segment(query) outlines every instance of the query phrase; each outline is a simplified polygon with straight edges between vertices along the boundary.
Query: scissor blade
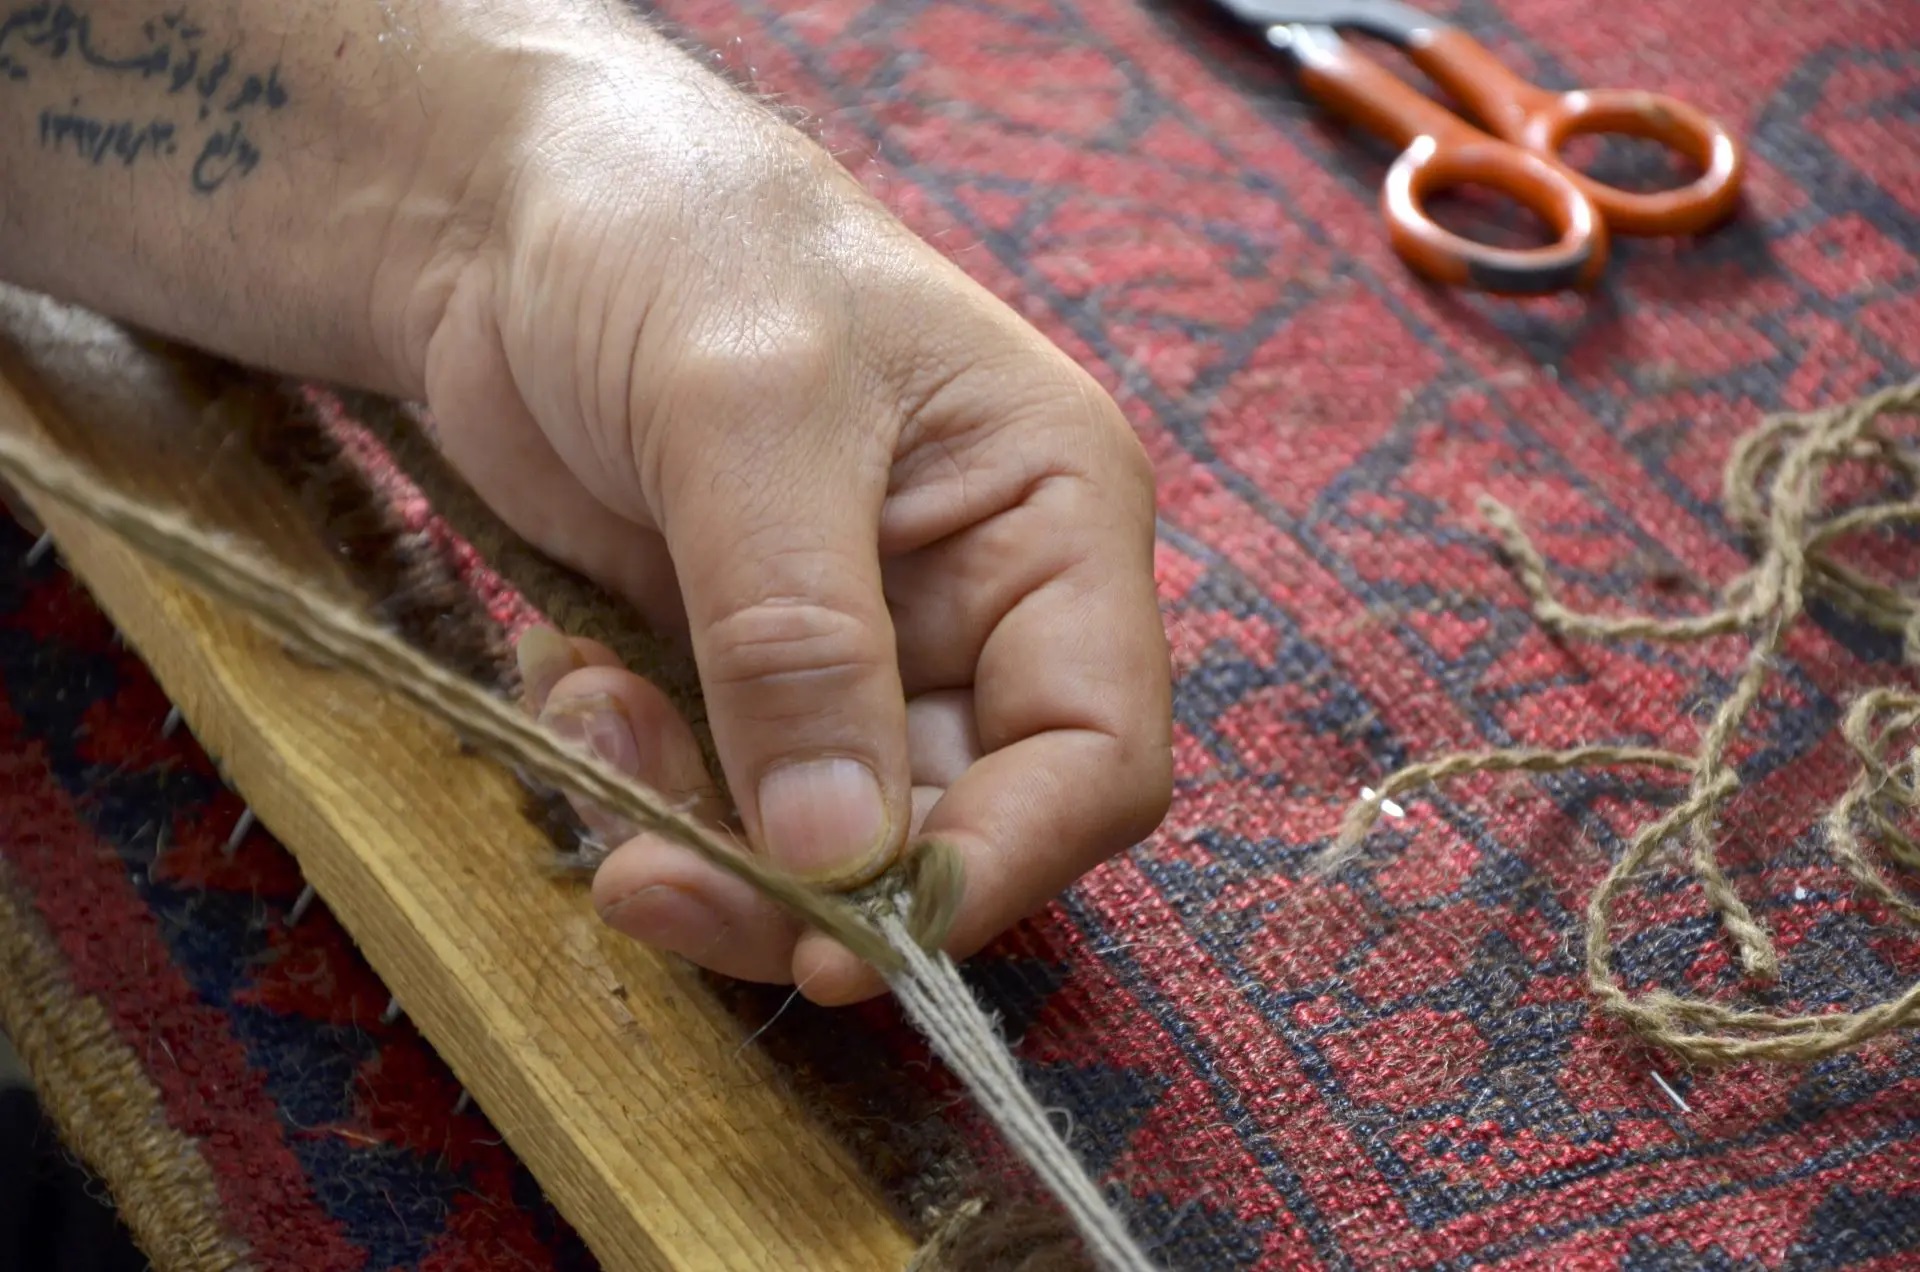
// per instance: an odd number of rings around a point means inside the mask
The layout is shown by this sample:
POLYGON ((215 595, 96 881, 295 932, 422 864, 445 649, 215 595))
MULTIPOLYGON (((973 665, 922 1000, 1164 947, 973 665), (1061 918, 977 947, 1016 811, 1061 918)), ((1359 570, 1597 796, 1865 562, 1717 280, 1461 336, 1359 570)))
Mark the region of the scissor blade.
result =
POLYGON ((1443 22, 1399 0, 1217 0, 1225 9, 1247 25, 1264 28, 1292 25, 1317 25, 1360 31, 1400 46, 1411 44, 1421 33, 1445 26, 1443 22))

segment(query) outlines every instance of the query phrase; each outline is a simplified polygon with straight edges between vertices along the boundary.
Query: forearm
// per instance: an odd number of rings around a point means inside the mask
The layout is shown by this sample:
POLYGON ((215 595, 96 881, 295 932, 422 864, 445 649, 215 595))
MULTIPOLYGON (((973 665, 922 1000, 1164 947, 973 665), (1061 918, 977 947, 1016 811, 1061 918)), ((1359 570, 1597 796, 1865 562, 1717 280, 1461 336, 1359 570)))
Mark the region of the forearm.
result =
POLYGON ((510 141, 549 124, 527 116, 555 97, 537 82, 580 74, 583 61, 617 65, 641 86, 691 69, 636 20, 592 0, 582 6, 472 0, 347 0, 326 6, 273 0, 0 0, 0 277, 247 362, 396 393, 418 393, 416 352, 434 318, 435 270, 455 268, 464 236, 484 234, 520 149, 510 141))

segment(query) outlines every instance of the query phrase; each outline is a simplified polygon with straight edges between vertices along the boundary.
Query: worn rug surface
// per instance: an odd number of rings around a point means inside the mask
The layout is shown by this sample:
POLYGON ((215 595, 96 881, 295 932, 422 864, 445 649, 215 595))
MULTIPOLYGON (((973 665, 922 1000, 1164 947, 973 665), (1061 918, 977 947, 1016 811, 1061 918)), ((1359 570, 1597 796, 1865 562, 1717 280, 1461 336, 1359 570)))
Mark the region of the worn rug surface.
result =
MULTIPOLYGON (((1593 1012, 1579 961, 1586 894, 1671 785, 1606 774, 1469 782, 1407 799, 1358 864, 1329 880, 1307 872, 1349 802, 1396 765, 1447 749, 1614 741, 1691 750, 1702 713, 1725 692, 1743 645, 1563 644, 1541 633, 1473 507, 1483 491, 1517 508, 1577 604, 1697 612, 1750 558, 1718 502, 1726 450, 1768 410, 1812 408, 1920 373, 1920 6, 1910 2, 1469 0, 1446 11, 1537 83, 1675 90, 1729 122, 1753 148, 1741 219, 1699 242, 1619 242, 1607 285, 1590 299, 1513 304, 1428 290, 1392 256, 1375 205, 1387 153, 1331 123, 1295 91, 1283 66, 1193 0, 673 0, 663 11, 739 73, 793 105, 900 213, 1090 368, 1125 406, 1159 466, 1161 590, 1178 662, 1178 801, 1164 829, 978 959, 971 970, 1047 1102, 1163 1264, 1181 1269, 1404 1267, 1891 1268, 1920 1263, 1920 1041, 1906 1034, 1810 1067, 1689 1072, 1593 1012)), ((134 1057, 183 1147, 204 1162, 217 1215, 264 1266, 331 1272, 471 1267, 591 1268, 592 1260, 408 1023, 380 1021, 387 994, 323 906, 289 925, 299 872, 264 830, 221 856, 241 807, 185 732, 161 736, 167 701, 54 557, 21 563, 31 538, 8 527, 0 549, 0 815, 7 889, 134 1057)), ((1853 690, 1900 679, 1896 644, 1819 608, 1785 656, 1740 761, 1745 787, 1726 823, 1728 874, 1783 947, 1778 1004, 1818 1010, 1876 1002, 1920 976, 1920 935, 1862 901, 1821 851, 1817 817, 1848 777, 1833 731, 1853 690)), ((1617 940, 1627 982, 1727 996, 1748 992, 1698 889, 1677 872, 1636 889, 1617 940)), ((984 1158, 992 1141, 884 1004, 830 1017, 839 1038, 864 1030, 872 1066, 911 1076, 984 1158)), ((768 1043, 801 1045, 823 1016, 795 1008, 769 1025, 768 1043)))

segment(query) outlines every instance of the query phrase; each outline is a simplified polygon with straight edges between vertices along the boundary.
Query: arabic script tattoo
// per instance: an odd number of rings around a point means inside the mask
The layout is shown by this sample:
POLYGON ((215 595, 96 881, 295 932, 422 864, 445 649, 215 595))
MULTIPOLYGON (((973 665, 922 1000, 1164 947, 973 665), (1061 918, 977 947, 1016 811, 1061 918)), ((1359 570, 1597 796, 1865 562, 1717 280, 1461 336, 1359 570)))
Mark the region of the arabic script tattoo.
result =
POLYGON ((235 47, 215 47, 183 11, 171 11, 145 23, 126 47, 96 39, 86 6, 45 0, 18 5, 0 17, 0 86, 32 86, 43 76, 50 80, 56 71, 78 67, 120 80, 151 84, 157 99, 152 117, 131 118, 89 110, 82 97, 67 91, 64 105, 44 108, 38 116, 40 147, 48 152, 100 166, 115 163, 128 168, 187 152, 193 156, 186 178, 195 192, 207 196, 253 172, 263 157, 251 125, 263 115, 284 110, 291 101, 277 64, 258 70, 242 70, 235 47))

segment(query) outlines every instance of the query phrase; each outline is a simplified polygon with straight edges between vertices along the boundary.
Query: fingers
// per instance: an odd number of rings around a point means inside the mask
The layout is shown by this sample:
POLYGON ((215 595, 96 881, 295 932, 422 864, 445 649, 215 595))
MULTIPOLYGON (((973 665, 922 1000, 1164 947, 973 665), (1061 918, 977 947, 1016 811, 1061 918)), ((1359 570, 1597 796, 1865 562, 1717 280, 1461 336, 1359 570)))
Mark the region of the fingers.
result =
MULTIPOLYGON (((954 958, 964 959, 1049 903, 1096 864, 1145 835, 1160 814, 1150 796, 1133 795, 1118 803, 1092 785, 1098 774, 1115 769, 1118 751, 1114 740, 1097 734, 1053 734, 1027 741, 984 758, 932 808, 919 834, 943 839, 959 851, 964 863, 965 899, 945 947, 954 958)), ((812 1001, 825 1006, 845 1005, 882 992, 885 986, 875 970, 821 933, 803 932, 794 953, 791 974, 812 1001)))
MULTIPOLYGON (((643 833, 589 804, 571 801, 585 824, 603 844, 617 845, 595 873, 591 898, 602 919, 621 933, 654 948, 685 957, 717 973, 747 980, 782 982, 789 978, 798 924, 744 883, 675 842, 643 833)), ((648 682, 620 666, 612 652, 594 641, 565 637, 549 628, 533 627, 516 644, 525 705, 549 728, 662 794, 697 820, 714 827, 725 813, 690 729, 668 699, 648 682)))
POLYGON ((909 452, 897 461, 881 528, 888 600, 892 606, 904 686, 909 694, 975 684, 984 644, 1016 605, 1077 561, 1097 553, 1115 568, 1150 571, 1154 508, 1150 468, 1125 421, 1082 371, 1059 359, 1028 359, 1013 388, 1000 377, 975 375, 952 380, 917 416, 909 452))
POLYGON ((912 777, 916 787, 944 789, 954 784, 981 755, 971 690, 934 692, 911 699, 908 705, 908 729, 912 777))
POLYGON ((782 908, 764 898, 745 882, 712 865, 676 842, 645 835, 622 844, 602 865, 593 880, 593 903, 604 921, 622 933, 652 947, 680 955, 719 974, 756 982, 787 983, 800 927, 782 908))
MULTIPOLYGON (((966 864, 967 894, 947 949, 963 958, 1041 907, 1094 865, 1147 834, 1164 813, 1169 792, 1170 672, 1150 568, 1151 532, 1128 526, 1127 511, 1089 512, 1090 492, 1071 480, 1039 493, 1037 516, 1063 529, 1053 536, 1063 566, 1009 609, 983 644, 973 689, 928 693, 904 708, 909 799, 905 820, 912 833, 938 835, 960 849, 966 864)), ((807 931, 744 884, 676 844, 601 824, 609 842, 624 841, 595 878, 594 901, 609 924, 646 944, 682 955, 724 975, 765 982, 796 981, 810 998, 826 1004, 846 1003, 882 991, 877 974, 825 937, 807 931)), ((711 820, 721 815, 690 732, 659 691, 616 666, 608 650, 531 633, 521 646, 522 675, 534 700, 551 683, 541 717, 657 788, 690 800, 711 820)))
MULTIPOLYGON (((622 844, 597 871, 593 887, 594 904, 604 920, 619 931, 650 946, 681 955, 719 974, 766 983, 786 983, 794 979, 794 953, 803 929, 788 913, 759 895, 750 886, 675 843, 644 834, 622 844)), ((909 730, 912 742, 914 830, 944 793, 945 785, 965 772, 978 758, 969 693, 932 695, 909 704, 909 730)))
MULTIPOLYGON (((671 638, 685 630, 679 591, 664 540, 656 532, 621 515, 612 504, 584 486, 581 474, 567 464, 527 407, 504 358, 453 358, 441 349, 486 349, 497 345, 500 335, 486 307, 463 303, 449 309, 444 333, 428 363, 429 398, 441 426, 437 441, 444 459, 512 530, 547 555, 601 583, 637 606, 653 629, 671 638)), ((582 466, 588 477, 600 477, 596 467, 582 466)))
MULTIPOLYGON (((823 887, 851 886, 883 871, 904 841, 911 811, 905 709, 891 620, 882 594, 876 527, 885 483, 886 455, 867 433, 797 425, 739 447, 696 438, 665 459, 665 485, 688 496, 664 497, 663 529, 676 564, 715 744, 751 840, 771 861, 823 887)), ((848 399, 828 383, 818 390, 836 409, 848 399)))
MULTIPOLYGON (((910 832, 941 836, 962 852, 967 884, 948 952, 969 955, 1158 824, 1170 798, 1171 667, 1154 589, 1152 479, 1126 425, 1090 388, 1049 386, 1009 403, 1001 376, 970 376, 927 415, 912 481, 895 472, 898 447, 874 426, 845 342, 829 340, 824 358, 755 332, 755 340, 716 352, 696 338, 677 339, 666 388, 635 408, 633 470, 673 563, 715 742, 748 839, 773 863, 822 887, 851 887, 884 871, 910 832)), ((736 879, 670 842, 627 835, 597 875, 593 898, 608 922, 640 940, 741 979, 797 982, 814 1001, 842 1004, 882 990, 878 976, 826 937, 803 929, 736 879)), ((656 690, 621 669, 535 642, 524 673, 532 693, 550 684, 542 718, 660 788, 711 797, 690 733, 656 690)))
POLYGON ((904 689, 911 696, 973 684, 979 658, 986 641, 1011 608, 1058 570, 1058 526, 1051 524, 1041 509, 1017 504, 936 543, 894 560, 887 568, 888 590, 900 653, 900 666, 904 689))
MULTIPOLYGON (((548 629, 534 628, 519 640, 517 651, 527 705, 542 723, 565 741, 589 750, 613 767, 640 780, 695 818, 716 821, 724 812, 693 733, 666 695, 646 680, 617 665, 610 651, 590 641, 566 639, 548 629)), ((606 845, 619 844, 637 831, 583 801, 572 800, 577 812, 606 845)))
MULTIPOLYGON (((1068 483, 1044 498, 1059 501, 1049 512, 1055 526, 1079 526, 1074 563, 1016 604, 994 629, 981 653, 974 690, 977 737, 986 754, 962 773, 928 814, 920 834, 945 838, 959 849, 965 862, 966 894, 947 949, 963 958, 1046 904, 1088 870, 1149 834, 1164 815, 1170 798, 1171 671, 1149 563, 1151 528, 1106 523, 1068 483)), ((807 933, 796 950, 792 972, 810 998, 825 1005, 850 1002, 882 990, 872 970, 819 933, 807 933)))

